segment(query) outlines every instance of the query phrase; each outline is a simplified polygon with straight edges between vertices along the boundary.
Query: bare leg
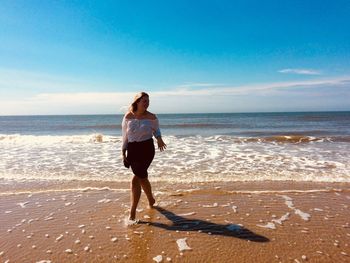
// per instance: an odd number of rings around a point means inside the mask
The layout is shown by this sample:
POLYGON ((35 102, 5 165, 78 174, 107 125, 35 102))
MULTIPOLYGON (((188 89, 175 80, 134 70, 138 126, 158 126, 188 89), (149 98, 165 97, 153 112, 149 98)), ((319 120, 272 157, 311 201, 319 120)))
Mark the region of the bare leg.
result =
POLYGON ((135 220, 137 206, 140 199, 141 194, 141 190, 140 179, 136 176, 134 176, 131 182, 131 207, 129 219, 134 220, 135 220))
POLYGON ((150 208, 151 207, 153 207, 155 200, 153 196, 152 191, 151 185, 148 179, 149 178, 140 178, 139 180, 142 188, 146 195, 149 203, 150 208))

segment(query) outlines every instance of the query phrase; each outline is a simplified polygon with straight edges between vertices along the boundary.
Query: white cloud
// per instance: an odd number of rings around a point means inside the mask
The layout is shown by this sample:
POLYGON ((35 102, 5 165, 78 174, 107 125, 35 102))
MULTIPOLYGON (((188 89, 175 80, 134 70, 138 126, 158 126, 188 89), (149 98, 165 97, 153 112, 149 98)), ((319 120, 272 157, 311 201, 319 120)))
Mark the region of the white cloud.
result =
POLYGON ((321 75, 321 72, 316 70, 310 69, 296 69, 286 68, 288 69, 283 69, 278 71, 278 72, 283 73, 297 74, 306 75, 321 75))
POLYGON ((110 92, 80 92, 76 93, 43 93, 21 99, 5 100, 0 99, 0 115, 13 115, 22 114, 26 115, 35 114, 88 114, 119 113, 123 113, 134 96, 134 93, 110 92))
MULTIPOLYGON (((163 90, 150 92, 151 100, 151 110, 159 113, 182 112, 215 112, 238 111, 267 111, 285 107, 292 110, 294 105, 301 105, 302 100, 306 108, 311 102, 302 97, 308 91, 312 92, 314 107, 317 108, 316 92, 322 95, 323 89, 327 89, 327 94, 333 94, 335 98, 328 96, 318 104, 325 108, 337 105, 337 100, 342 100, 344 107, 350 108, 349 102, 346 102, 346 98, 350 93, 350 76, 336 78, 281 82, 261 83, 237 86, 230 86, 221 84, 205 83, 188 83, 163 90), (298 92, 304 92, 304 94, 295 97, 298 92), (344 95, 337 95, 337 91, 341 91, 344 95), (290 99, 292 95, 294 100, 290 99)), ((0 115, 61 114, 89 114, 124 113, 127 109, 134 96, 134 92, 97 92, 99 87, 91 85, 86 89, 86 84, 78 81, 45 75, 22 72, 8 72, 23 79, 15 79, 9 76, 6 81, 0 79, 0 115), (2 90, 9 90, 8 86, 12 86, 11 81, 20 87, 44 87, 44 91, 13 97, 3 94, 2 90), (94 90, 90 92, 74 92, 74 90, 94 90), (51 91, 48 87, 54 87, 51 91)), ((0 70, 0 76, 5 72, 0 70)))
POLYGON ((272 92, 289 88, 301 87, 308 88, 317 88, 317 87, 334 85, 336 86, 341 85, 345 82, 350 81, 350 76, 343 77, 324 79, 307 80, 301 81, 276 82, 268 83, 262 83, 252 84, 237 86, 223 86, 206 88, 198 89, 191 89, 191 87, 185 88, 180 87, 169 91, 157 92, 157 95, 179 95, 188 96, 192 95, 201 96, 224 95, 247 95, 268 94, 268 92, 272 92))

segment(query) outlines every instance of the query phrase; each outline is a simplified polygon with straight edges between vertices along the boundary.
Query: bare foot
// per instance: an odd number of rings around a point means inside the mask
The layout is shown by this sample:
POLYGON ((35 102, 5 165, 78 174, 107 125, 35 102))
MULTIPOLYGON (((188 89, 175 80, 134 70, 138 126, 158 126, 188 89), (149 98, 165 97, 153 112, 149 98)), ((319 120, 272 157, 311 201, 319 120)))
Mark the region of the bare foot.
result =
POLYGON ((135 219, 128 218, 130 219, 125 218, 125 223, 127 226, 131 226, 136 225, 139 223, 139 220, 135 219))
POLYGON ((152 208, 153 208, 153 207, 155 203, 155 198, 154 200, 153 196, 151 200, 149 200, 149 207, 152 208))
POLYGON ((134 222, 136 215, 136 211, 134 212, 135 211, 130 212, 129 219, 129 220, 133 220, 134 222))

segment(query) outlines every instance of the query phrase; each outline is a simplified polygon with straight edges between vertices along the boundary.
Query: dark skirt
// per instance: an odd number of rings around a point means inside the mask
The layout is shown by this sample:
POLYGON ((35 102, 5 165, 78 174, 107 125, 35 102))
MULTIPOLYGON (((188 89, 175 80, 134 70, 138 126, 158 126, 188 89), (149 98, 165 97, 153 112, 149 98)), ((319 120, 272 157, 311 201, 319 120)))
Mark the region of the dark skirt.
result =
POLYGON ((127 160, 131 167, 134 174, 139 177, 142 178, 147 178, 148 174, 147 170, 151 163, 154 157, 155 153, 154 143, 152 138, 150 139, 145 141, 139 142, 129 142, 127 147, 127 160))

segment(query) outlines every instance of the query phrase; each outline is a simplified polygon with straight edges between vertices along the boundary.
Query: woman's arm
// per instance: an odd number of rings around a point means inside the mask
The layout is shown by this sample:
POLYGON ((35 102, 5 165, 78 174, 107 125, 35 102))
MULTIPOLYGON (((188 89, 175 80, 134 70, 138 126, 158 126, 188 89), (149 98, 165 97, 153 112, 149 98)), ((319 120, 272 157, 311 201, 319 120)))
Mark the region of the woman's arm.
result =
POLYGON ((126 154, 128 142, 127 134, 127 130, 126 115, 125 115, 122 122, 122 153, 123 159, 126 159, 126 154))
POLYGON ((161 152, 165 150, 167 146, 162 139, 162 137, 160 136, 158 137, 156 137, 158 146, 158 148, 161 152))
POLYGON ((153 128, 154 132, 153 133, 154 136, 157 140, 158 148, 160 151, 164 151, 165 150, 167 146, 162 139, 160 130, 159 126, 159 122, 157 118, 152 122, 154 123, 153 128))

